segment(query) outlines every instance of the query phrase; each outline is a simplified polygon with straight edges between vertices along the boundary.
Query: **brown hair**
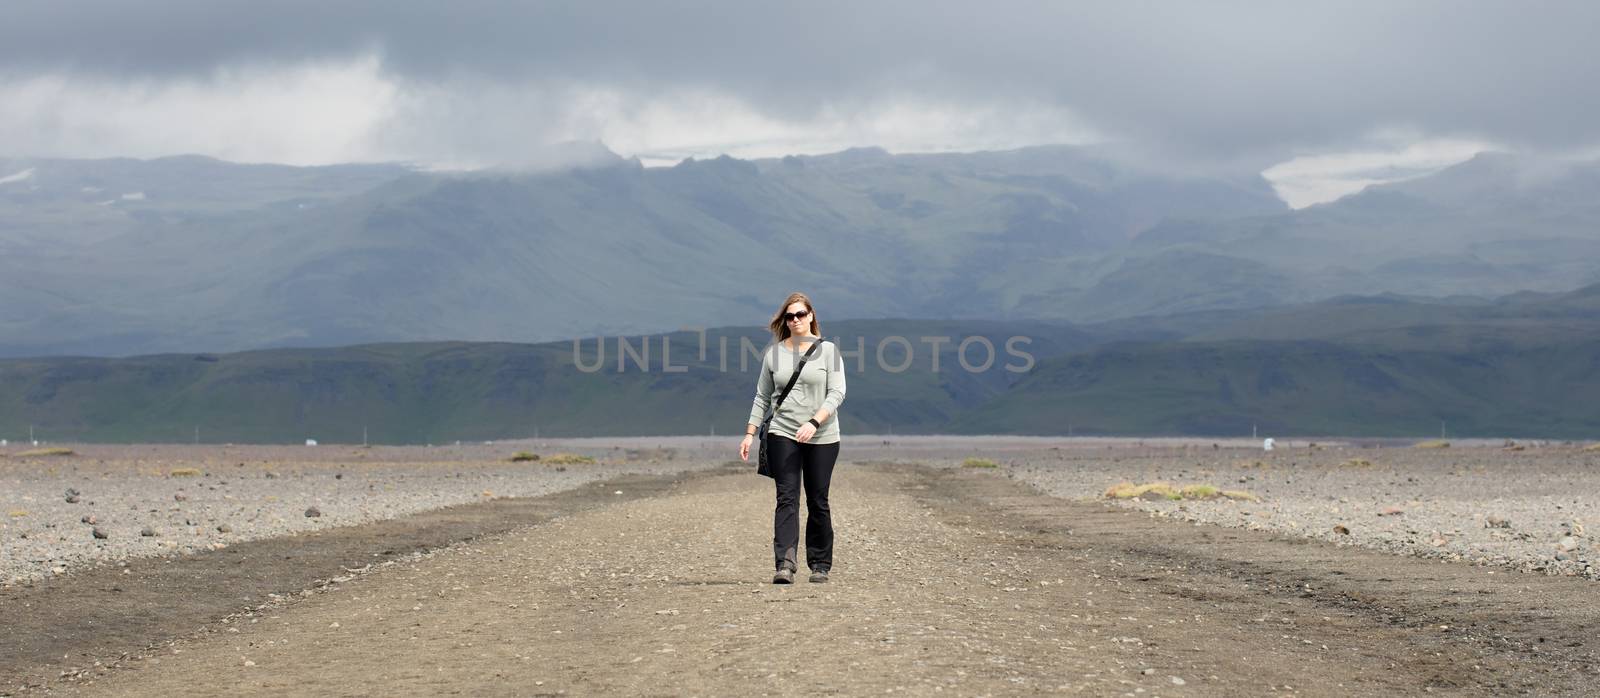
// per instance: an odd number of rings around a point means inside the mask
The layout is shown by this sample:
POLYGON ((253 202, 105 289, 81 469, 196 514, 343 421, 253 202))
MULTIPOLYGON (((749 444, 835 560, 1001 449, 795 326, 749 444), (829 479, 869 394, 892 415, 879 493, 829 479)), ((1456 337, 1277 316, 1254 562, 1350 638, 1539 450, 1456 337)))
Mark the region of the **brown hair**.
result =
POLYGON ((790 294, 776 312, 769 324, 769 328, 778 342, 783 341, 790 336, 788 325, 784 320, 784 315, 789 306, 797 302, 803 303, 810 314, 810 330, 813 335, 821 337, 820 324, 816 317, 814 308, 808 296, 798 291, 790 294))

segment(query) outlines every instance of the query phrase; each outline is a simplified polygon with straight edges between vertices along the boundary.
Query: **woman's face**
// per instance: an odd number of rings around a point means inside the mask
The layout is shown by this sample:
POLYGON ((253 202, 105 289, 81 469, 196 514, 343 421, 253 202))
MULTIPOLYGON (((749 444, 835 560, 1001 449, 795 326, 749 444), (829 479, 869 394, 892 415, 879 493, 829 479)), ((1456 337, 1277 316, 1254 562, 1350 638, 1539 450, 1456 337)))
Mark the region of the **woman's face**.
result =
POLYGON ((807 333, 813 319, 806 305, 802 302, 795 302, 786 308, 786 322, 791 335, 802 335, 807 333), (796 317, 800 313, 805 313, 804 317, 796 317))

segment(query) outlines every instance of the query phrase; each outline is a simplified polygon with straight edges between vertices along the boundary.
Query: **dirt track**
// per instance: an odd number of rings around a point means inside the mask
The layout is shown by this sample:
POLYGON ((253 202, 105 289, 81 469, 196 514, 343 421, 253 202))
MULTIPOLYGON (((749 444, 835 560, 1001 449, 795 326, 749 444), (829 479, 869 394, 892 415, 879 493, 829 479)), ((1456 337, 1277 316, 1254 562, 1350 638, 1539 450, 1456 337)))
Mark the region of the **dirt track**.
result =
POLYGON ((345 529, 337 546, 328 532, 291 539, 309 562, 279 559, 284 541, 259 541, 170 563, 136 563, 128 575, 86 574, 0 597, 0 622, 17 631, 0 654, 0 691, 45 678, 53 691, 146 695, 241 693, 390 694, 912 694, 1383 695, 1402 693, 1592 693, 1600 678, 1594 638, 1600 625, 1594 582, 1414 559, 1249 531, 1160 521, 1137 512, 1046 497, 990 471, 843 464, 835 480, 836 565, 830 585, 770 586, 770 481, 740 471, 690 477, 641 479, 551 497, 517 519, 499 502, 450 509, 451 533, 422 524, 398 533, 391 523, 345 529), (441 542, 478 537, 245 615, 222 618, 276 583, 281 593, 375 559, 361 537, 380 534, 441 542), (211 569, 243 568, 258 586, 239 594, 211 569), (124 618, 122 632, 97 637, 84 623, 93 615, 124 618), (163 567, 193 565, 188 587, 163 567), (205 608, 171 620, 151 610, 205 608), (87 670, 69 680, 55 677, 65 665, 87 670), (147 605, 134 607, 115 600, 131 593, 147 605), (119 661, 151 641, 155 649, 119 661))

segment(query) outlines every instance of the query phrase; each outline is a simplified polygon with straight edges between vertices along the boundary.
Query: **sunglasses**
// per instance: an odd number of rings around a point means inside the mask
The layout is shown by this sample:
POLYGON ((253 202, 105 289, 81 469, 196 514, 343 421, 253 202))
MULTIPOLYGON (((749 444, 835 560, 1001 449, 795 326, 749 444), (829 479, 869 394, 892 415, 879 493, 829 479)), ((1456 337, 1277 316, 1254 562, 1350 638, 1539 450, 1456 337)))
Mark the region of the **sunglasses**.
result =
POLYGON ((787 322, 798 319, 803 320, 808 317, 811 311, 805 310, 792 313, 784 312, 783 317, 784 321, 787 322))

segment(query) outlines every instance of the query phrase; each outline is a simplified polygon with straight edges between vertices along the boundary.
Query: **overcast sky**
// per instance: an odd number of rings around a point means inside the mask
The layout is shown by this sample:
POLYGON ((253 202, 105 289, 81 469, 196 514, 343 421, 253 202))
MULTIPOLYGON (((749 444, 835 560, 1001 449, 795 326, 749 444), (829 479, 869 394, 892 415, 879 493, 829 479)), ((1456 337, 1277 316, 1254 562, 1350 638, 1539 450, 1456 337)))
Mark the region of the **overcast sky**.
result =
POLYGON ((660 164, 691 155, 757 157, 878 145, 895 152, 994 149, 1046 143, 1106 143, 1149 162, 1176 168, 1242 168, 1266 172, 1293 205, 1326 199, 1367 183, 1423 173, 1492 148, 1592 157, 1600 146, 1599 3, 1579 2, 1104 2, 765 2, 754 0, 683 2, 372 2, 175 0, 9 0, 0 15, 0 155, 91 157, 201 153, 232 160, 302 164, 399 159, 437 167, 545 164, 552 142, 599 140, 622 155, 660 164))

